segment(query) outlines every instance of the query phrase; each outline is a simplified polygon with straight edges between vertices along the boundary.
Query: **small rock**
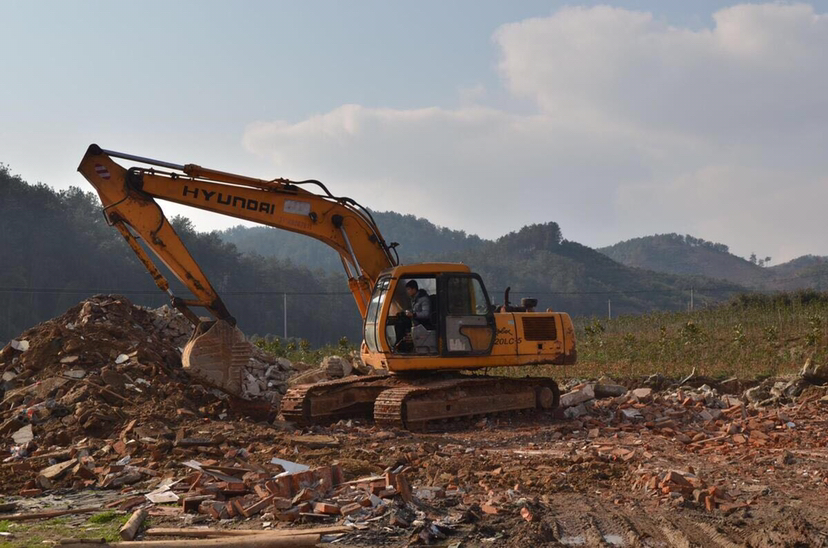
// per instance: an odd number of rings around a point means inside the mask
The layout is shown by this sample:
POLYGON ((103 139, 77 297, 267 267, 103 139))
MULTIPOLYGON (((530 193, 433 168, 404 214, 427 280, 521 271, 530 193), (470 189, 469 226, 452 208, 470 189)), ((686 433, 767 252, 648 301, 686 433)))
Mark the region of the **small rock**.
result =
POLYGON ((575 406, 595 398, 594 385, 588 384, 578 390, 575 390, 561 396, 560 401, 560 406, 564 408, 575 406))
POLYGON ((12 438, 16 444, 21 445, 25 444, 33 439, 33 433, 31 424, 27 424, 12 434, 12 438))
POLYGON ((642 402, 650 399, 652 395, 652 388, 640 388, 632 390, 632 396, 642 402))
POLYGON ((760 402, 766 400, 770 398, 770 388, 764 383, 749 389, 744 392, 744 396, 749 402, 754 403, 760 402))
POLYGON ((322 360, 321 366, 327 373, 330 378, 341 378, 349 376, 353 370, 353 367, 349 361, 339 356, 328 356, 322 360))
POLYGON ((643 419, 643 415, 636 409, 632 408, 626 408, 621 410, 624 417, 629 420, 643 419))
POLYGON ((586 414, 587 412, 585 405, 582 403, 575 406, 569 407, 564 410, 564 416, 569 419, 573 419, 581 416, 586 414))
POLYGON ((28 340, 16 340, 12 339, 10 343, 12 348, 21 352, 24 352, 28 350, 30 345, 28 340))
POLYGON ((594 387, 594 393, 596 398, 618 397, 624 395, 628 390, 624 387, 616 384, 608 383, 597 383, 594 387))

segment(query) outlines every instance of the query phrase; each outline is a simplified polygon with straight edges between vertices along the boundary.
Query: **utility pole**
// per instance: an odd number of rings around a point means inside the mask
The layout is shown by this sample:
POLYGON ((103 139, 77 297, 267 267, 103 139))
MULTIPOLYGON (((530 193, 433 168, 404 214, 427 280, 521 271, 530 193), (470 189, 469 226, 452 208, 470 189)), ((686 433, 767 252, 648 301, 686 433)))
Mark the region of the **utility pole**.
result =
POLYGON ((690 311, 693 312, 694 310, 694 289, 695 288, 691 287, 690 294, 690 311))
POLYGON ((611 306, 611 301, 612 300, 608 299, 608 320, 610 320, 612 319, 611 306))
POLYGON ((284 338, 286 342, 287 340, 287 293, 283 293, 283 305, 284 327, 284 338))

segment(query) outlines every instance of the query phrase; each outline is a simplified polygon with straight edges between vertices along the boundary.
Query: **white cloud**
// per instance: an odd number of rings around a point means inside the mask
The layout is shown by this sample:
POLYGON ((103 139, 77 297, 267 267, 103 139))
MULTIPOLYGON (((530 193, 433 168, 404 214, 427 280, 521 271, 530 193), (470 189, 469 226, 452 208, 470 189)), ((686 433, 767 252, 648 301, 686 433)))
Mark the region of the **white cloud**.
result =
POLYGON ((492 237, 530 222, 559 221, 567 237, 595 246, 653 232, 686 232, 727 243, 739 254, 754 251, 781 259, 805 252, 828 254, 822 235, 828 224, 813 205, 825 201, 826 146, 828 142, 828 16, 817 14, 809 4, 738 5, 713 13, 714 27, 697 31, 672 27, 646 13, 607 7, 561 9, 553 15, 501 26, 492 37, 501 50, 498 68, 510 95, 534 102, 537 112, 528 114, 478 106, 485 96, 477 90, 462 91, 460 108, 402 110, 346 105, 291 125, 283 121, 252 123, 244 134, 247 149, 272 159, 286 176, 323 178, 336 193, 349 194, 373 208, 409 212, 492 237))

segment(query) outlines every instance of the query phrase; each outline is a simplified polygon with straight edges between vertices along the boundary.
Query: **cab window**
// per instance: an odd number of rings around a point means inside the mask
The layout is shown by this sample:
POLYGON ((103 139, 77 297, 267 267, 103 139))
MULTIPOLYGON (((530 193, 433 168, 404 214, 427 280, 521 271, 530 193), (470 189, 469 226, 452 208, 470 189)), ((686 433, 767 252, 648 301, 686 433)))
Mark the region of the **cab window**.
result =
POLYGON ((461 275, 452 275, 446 277, 445 288, 446 309, 445 324, 446 348, 449 355, 480 355, 489 352, 494 340, 494 320, 488 299, 480 281, 475 276, 461 275))
POLYGON ((386 339, 394 353, 405 354, 436 354, 438 350, 438 332, 439 318, 436 277, 432 276, 421 276, 419 277, 406 277, 398 279, 389 309, 389 313, 386 325, 386 339))
POLYGON ((447 288, 448 295, 447 306, 447 313, 450 315, 462 316, 481 315, 487 315, 489 311, 488 301, 480 283, 477 279, 470 277, 452 277, 448 279, 447 288))
POLYGON ((370 351, 375 352, 379 351, 379 315, 384 303, 390 284, 390 278, 383 278, 378 281, 371 298, 367 311, 364 332, 364 339, 370 351))

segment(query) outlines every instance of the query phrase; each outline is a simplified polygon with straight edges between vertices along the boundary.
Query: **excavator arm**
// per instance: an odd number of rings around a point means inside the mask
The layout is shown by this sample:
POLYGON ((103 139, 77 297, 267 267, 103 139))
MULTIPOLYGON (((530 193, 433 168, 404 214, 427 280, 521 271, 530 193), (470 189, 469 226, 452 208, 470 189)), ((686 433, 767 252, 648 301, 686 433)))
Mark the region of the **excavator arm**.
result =
POLYGON ((243 396, 242 372, 252 352, 251 347, 213 286, 168 221, 156 200, 166 200, 310 236, 327 244, 339 253, 360 313, 365 317, 373 287, 382 271, 399 263, 393 244, 386 244, 369 212, 350 199, 333 195, 318 181, 263 180, 204 168, 193 164, 181 165, 105 150, 93 144, 88 149, 78 169, 97 190, 103 204, 105 217, 122 235, 152 276, 157 286, 171 296, 173 306, 182 312, 197 328, 182 352, 182 366, 199 379, 236 396, 243 396), (167 280, 142 245, 140 239, 192 293, 193 299, 184 299, 174 295, 167 280), (190 307, 204 307, 217 321, 202 322, 190 307), (114 157, 142 165, 127 168, 115 162, 114 157), (303 187, 316 185, 324 194, 316 194, 303 187))
POLYGON ((195 164, 180 165, 102 149, 93 143, 88 149, 78 169, 97 190, 103 204, 105 217, 123 236, 153 277, 159 288, 170 295, 174 306, 183 312, 194 324, 198 324, 198 317, 190 310, 191 305, 206 308, 214 318, 234 325, 235 321, 205 274, 193 258, 163 213, 156 199, 169 201, 310 236, 327 244, 339 253, 354 297, 363 319, 375 283, 382 271, 399 263, 394 244, 386 244, 369 212, 350 199, 332 195, 324 185, 315 180, 296 182, 284 179, 264 180, 203 168, 195 164), (191 292, 195 299, 182 299, 173 295, 168 282, 139 242, 139 237, 191 292), (146 166, 126 168, 115 162, 116 157, 146 166), (305 188, 312 185, 322 190, 322 194, 313 193, 305 188))

